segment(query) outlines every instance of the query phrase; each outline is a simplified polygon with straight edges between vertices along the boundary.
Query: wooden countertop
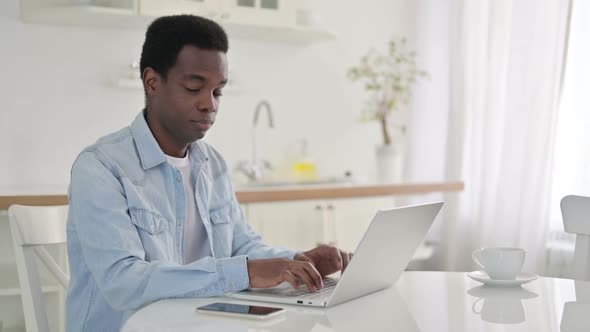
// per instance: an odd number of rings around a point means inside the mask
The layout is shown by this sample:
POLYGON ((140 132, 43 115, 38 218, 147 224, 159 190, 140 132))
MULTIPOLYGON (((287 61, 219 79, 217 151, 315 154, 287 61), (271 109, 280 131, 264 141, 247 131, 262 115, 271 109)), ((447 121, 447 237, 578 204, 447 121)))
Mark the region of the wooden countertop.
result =
MULTIPOLYGON (((379 196, 413 195, 440 192, 459 192, 464 190, 464 182, 445 182, 441 183, 417 183, 366 185, 351 184, 337 185, 308 185, 285 187, 237 188, 236 193, 239 202, 243 204, 252 203, 277 202, 304 200, 313 200, 334 199, 379 196)), ((45 206, 43 205, 60 205, 68 203, 67 195, 57 193, 55 194, 15 194, 0 196, 0 210, 6 209, 13 204, 45 206)))
POLYGON ((461 191, 465 188, 463 182, 449 182, 445 183, 425 183, 374 185, 342 185, 320 186, 305 186, 274 188, 267 188, 240 190, 236 192, 238 199, 241 203, 272 202, 304 200, 316 200, 367 197, 423 194, 437 192, 448 192, 461 191))

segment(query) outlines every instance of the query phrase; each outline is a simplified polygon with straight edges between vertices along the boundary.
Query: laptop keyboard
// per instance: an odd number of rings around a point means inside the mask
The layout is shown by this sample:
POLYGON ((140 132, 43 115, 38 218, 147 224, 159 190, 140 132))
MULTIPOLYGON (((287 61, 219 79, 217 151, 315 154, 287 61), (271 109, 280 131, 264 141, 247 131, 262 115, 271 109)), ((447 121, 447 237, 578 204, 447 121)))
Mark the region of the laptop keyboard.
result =
POLYGON ((334 289, 339 279, 333 278, 323 278, 324 288, 315 292, 308 292, 306 285, 301 285, 299 289, 287 288, 289 289, 279 289, 275 288, 267 289, 257 289, 256 292, 258 294, 270 295, 274 296, 287 297, 296 297, 306 299, 316 299, 325 297, 331 293, 334 289))

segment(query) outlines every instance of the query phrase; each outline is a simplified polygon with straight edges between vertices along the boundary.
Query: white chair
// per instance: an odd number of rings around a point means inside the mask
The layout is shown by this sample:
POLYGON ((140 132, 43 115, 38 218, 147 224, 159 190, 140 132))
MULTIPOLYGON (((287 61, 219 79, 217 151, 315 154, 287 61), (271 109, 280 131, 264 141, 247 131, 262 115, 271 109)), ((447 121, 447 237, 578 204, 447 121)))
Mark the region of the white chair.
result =
POLYGON ((572 278, 578 280, 590 280, 590 197, 577 196, 573 195, 567 195, 561 201, 561 209, 564 225, 565 232, 576 234, 576 239, 573 264, 572 273, 572 278))
POLYGON ((68 206, 54 206, 40 207, 12 205, 9 210, 10 227, 13 241, 19 280, 22 294, 22 302, 27 332, 35 331, 42 332, 49 331, 49 327, 43 295, 41 281, 35 259, 36 255, 63 287, 67 289, 69 282, 69 276, 60 267, 43 246, 54 244, 62 244, 66 242, 66 226, 68 206))

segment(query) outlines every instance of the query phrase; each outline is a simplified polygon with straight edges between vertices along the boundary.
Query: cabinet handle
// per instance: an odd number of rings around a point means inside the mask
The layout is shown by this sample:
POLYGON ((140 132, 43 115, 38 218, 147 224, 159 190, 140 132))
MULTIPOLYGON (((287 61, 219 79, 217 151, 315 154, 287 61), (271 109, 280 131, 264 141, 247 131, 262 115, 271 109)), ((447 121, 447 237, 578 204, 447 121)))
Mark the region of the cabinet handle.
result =
POLYGON ((327 218, 328 228, 330 231, 329 238, 332 240, 327 242, 331 245, 336 246, 337 246, 338 233, 336 224, 335 215, 335 208, 332 204, 328 204, 327 209, 327 218))

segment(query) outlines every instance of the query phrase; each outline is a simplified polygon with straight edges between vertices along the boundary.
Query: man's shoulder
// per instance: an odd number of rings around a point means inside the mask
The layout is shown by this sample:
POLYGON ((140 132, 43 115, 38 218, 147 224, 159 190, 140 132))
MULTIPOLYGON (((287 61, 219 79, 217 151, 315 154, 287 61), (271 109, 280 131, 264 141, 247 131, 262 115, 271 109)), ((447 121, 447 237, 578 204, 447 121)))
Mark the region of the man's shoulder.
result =
POLYGON ((215 176, 226 173, 228 169, 227 163, 220 152, 210 144, 202 140, 199 140, 193 143, 193 150, 195 145, 200 153, 205 158, 211 173, 215 176))
POLYGON ((129 127, 125 127, 117 131, 106 135, 100 138, 94 143, 84 148, 79 154, 77 160, 81 155, 90 154, 103 163, 110 163, 106 159, 117 158, 117 155, 123 155, 129 158, 131 152, 135 150, 133 142, 133 136, 129 127))
POLYGON ((121 147, 128 144, 132 141, 132 136, 131 131, 129 127, 125 127, 117 131, 106 135, 100 138, 94 143, 84 148, 81 153, 88 152, 95 152, 100 149, 121 147))
POLYGON ((223 159, 223 158, 220 152, 210 144, 203 140, 198 140, 193 143, 193 145, 196 145, 207 157, 214 158, 223 159))
POLYGON ((225 166, 225 160, 220 152, 214 147, 210 144, 202 140, 197 141, 192 144, 198 146, 198 148, 210 162, 218 163, 221 165, 225 166))

